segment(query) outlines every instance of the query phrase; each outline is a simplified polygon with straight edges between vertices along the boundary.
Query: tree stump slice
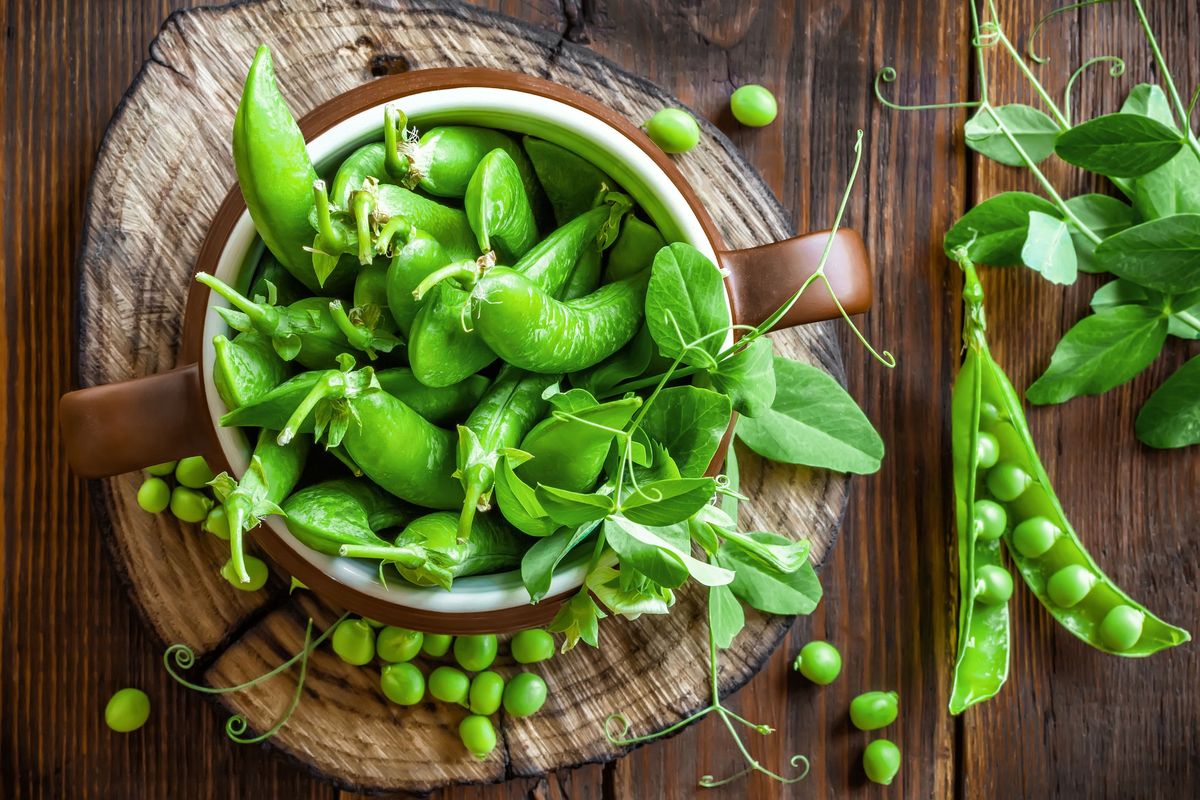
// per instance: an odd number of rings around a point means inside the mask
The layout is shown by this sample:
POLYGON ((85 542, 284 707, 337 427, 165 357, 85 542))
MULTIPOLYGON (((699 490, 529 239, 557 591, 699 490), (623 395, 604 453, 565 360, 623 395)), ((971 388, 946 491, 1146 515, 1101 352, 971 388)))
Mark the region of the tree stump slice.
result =
MULTIPOLYGON (((664 91, 555 34, 477 9, 429 1, 349 2, 273 0, 176 13, 165 24, 107 131, 92 181, 80 260, 78 373, 83 385, 115 382, 173 367, 188 282, 209 223, 235 175, 228 140, 245 71, 259 42, 271 44, 283 92, 298 116, 335 95, 385 73, 446 66, 485 66, 537 75, 586 92, 639 123, 661 107, 680 104, 664 91)), ((706 606, 702 592, 690 587, 667 617, 603 621, 598 651, 584 646, 536 667, 552 689, 545 709, 531 720, 499 718, 500 747, 483 763, 465 754, 457 736, 460 711, 426 703, 408 710, 389 704, 378 690, 378 667, 350 667, 323 646, 311 659, 302 701, 291 720, 269 741, 316 773, 345 787, 426 791, 448 784, 490 782, 614 759, 625 751, 607 742, 601 726, 607 714, 621 710, 633 722, 635 736, 673 723, 708 703, 706 606)), ((236 592, 216 574, 227 555, 223 543, 167 516, 147 516, 134 502, 141 475, 132 474, 93 483, 93 502, 115 560, 147 622, 164 642, 183 642, 195 650, 206 682, 223 687, 264 673, 300 649, 309 616, 316 634, 342 613, 304 592, 288 595, 280 574, 261 593, 236 592)), ((740 449, 743 491, 753 499, 742 505, 742 527, 809 537, 818 563, 828 553, 846 504, 847 479, 827 472, 769 464, 740 449)), ((789 216, 747 162, 715 128, 701 119, 706 134, 698 148, 677 160, 731 247, 747 247, 792 235, 789 216)), ((736 645, 721 655, 721 691, 733 692, 754 674, 778 644, 792 620, 750 613, 736 645)), ((246 691, 219 697, 231 713, 245 714, 251 735, 267 730, 291 701, 296 669, 246 691)), ((773 335, 778 349, 845 380, 834 326, 828 323, 773 335)), ((498 669, 507 675, 517 671, 502 645, 498 669)))

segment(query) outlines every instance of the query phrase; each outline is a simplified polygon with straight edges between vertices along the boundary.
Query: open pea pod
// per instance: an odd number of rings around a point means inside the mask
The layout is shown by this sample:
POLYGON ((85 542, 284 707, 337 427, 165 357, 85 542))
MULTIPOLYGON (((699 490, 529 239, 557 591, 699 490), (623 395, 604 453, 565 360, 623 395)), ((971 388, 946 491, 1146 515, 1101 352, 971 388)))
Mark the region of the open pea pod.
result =
POLYGON ((283 501, 282 508, 288 530, 303 544, 312 549, 328 555, 338 555, 342 546, 353 545, 390 547, 390 543, 380 537, 377 533, 406 524, 417 516, 417 512, 386 494, 369 482, 346 479, 338 479, 309 486, 296 492, 283 501))
POLYGON ((604 403, 576 407, 569 410, 556 409, 524 437, 520 449, 532 457, 516 469, 516 474, 530 486, 545 485, 574 492, 588 492, 593 488, 602 470, 613 441, 642 405, 641 397, 634 396, 604 403))
POLYGON ((468 185, 464 199, 464 207, 470 224, 477 238, 479 249, 483 252, 494 251, 503 263, 512 263, 519 259, 538 241, 537 223, 515 162, 503 149, 495 149, 486 155, 475 170, 468 185))
POLYGON ((253 330, 237 334, 232 340, 222 335, 214 336, 213 343, 215 354, 212 376, 216 390, 228 409, 234 409, 259 400, 286 379, 288 372, 287 365, 275 350, 270 339, 253 330))

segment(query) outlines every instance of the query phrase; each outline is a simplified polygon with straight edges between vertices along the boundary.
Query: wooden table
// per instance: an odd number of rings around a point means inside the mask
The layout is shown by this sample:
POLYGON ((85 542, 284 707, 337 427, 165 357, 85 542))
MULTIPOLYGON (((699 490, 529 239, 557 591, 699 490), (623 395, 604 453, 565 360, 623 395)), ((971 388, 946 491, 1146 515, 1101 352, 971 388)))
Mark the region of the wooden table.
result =
MULTIPOLYGON (((862 322, 869 339, 896 352, 900 366, 890 372, 871 362, 847 333, 843 337, 851 389, 884 436, 889 452, 881 474, 857 480, 840 542, 821 572, 827 599, 734 702, 737 711, 780 729, 751 747, 764 764, 782 765, 790 753, 806 753, 814 766, 809 779, 789 792, 756 777, 704 797, 885 795, 866 784, 858 762, 865 735, 850 732, 845 710, 852 695, 870 688, 896 689, 902 697, 902 718, 889 732, 905 751, 895 797, 1191 797, 1200 793, 1199 659, 1194 644, 1139 663, 1096 654, 1056 627, 1024 591, 1017 594, 1012 677, 999 698, 955 721, 945 711, 954 634, 947 398, 958 355, 959 278, 940 253, 940 235, 969 204, 1003 188, 1031 187, 1025 175, 977 162, 960 143, 961 112, 895 113, 873 100, 870 81, 881 66, 898 65, 897 92, 928 102, 970 97, 974 79, 965 6, 940 0, 777 2, 702 0, 686 3, 489 1, 484 5, 558 31, 662 85, 719 123, 763 173, 803 230, 829 223, 856 127, 867 130, 865 166, 847 221, 862 230, 877 264, 878 305, 862 322), (840 681, 818 691, 788 669, 797 646, 815 636, 837 641, 847 661, 840 681), (736 127, 725 110, 728 93, 744 81, 773 87, 781 103, 781 121, 759 132, 736 127)), ((214 707, 169 682, 160 666, 161 645, 144 632, 91 522, 84 483, 68 475, 53 416, 57 397, 71 385, 73 267, 88 176, 105 125, 175 2, 142 0, 10 0, 4 4, 3 139, 3 360, 4 519, 0 557, 0 793, 12 798, 334 797, 338 792, 268 749, 242 748, 226 742, 214 707), (155 735, 117 736, 104 727, 102 708, 113 689, 141 685, 154 699, 155 735)), ((1132 417, 1153 386, 1198 348, 1175 343, 1146 374, 1106 396, 1030 411, 1033 432, 1065 505, 1103 567, 1147 605, 1194 630, 1200 617, 1197 453, 1148 451, 1133 440, 1132 417)), ((721 728, 712 719, 611 765, 588 767, 541 781, 445 791, 442 798, 644 798, 692 796, 699 774, 726 775, 743 767, 721 728)), ((1014 269, 986 273, 993 350, 1020 388, 1041 372, 1057 339, 1082 313, 1099 278, 1087 276, 1065 291, 1014 269)), ((1041 71, 1056 93, 1077 62, 1114 51, 1130 61, 1125 78, 1091 75, 1076 90, 1081 115, 1115 109, 1132 82, 1152 75, 1152 62, 1129 7, 1099 7, 1052 22, 1042 42, 1053 60, 1041 71)), ((1188 0, 1150 1, 1149 14, 1184 92, 1200 81, 1200 8, 1188 0)), ((991 55, 993 99, 1032 100, 1010 63, 991 55)), ((1020 39, 1049 2, 1003 2, 1006 28, 1020 39)), ((1066 170, 1051 170, 1060 187, 1079 188, 1066 170)))

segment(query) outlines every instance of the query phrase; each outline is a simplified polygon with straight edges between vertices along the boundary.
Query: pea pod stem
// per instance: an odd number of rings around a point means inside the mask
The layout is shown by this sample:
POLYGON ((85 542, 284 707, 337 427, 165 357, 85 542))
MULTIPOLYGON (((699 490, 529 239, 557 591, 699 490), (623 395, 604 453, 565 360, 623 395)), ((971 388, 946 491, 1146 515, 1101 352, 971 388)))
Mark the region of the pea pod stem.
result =
POLYGON ((374 257, 374 249, 371 234, 371 217, 375 209, 375 194, 369 189, 365 188, 352 192, 350 202, 352 215, 355 221, 358 243, 358 258, 361 265, 369 265, 374 257))
POLYGON ((407 141, 406 136, 407 116, 395 106, 390 105, 385 108, 384 116, 385 168, 391 177, 398 180, 411 180, 413 163, 411 159, 404 151, 407 141))
POLYGON ((343 557, 374 559, 394 563, 408 569, 415 569, 424 566, 428 560, 429 555, 425 548, 416 545, 392 546, 342 545, 339 550, 339 555, 343 557))
POLYGON ((417 228, 406 218, 402 216, 392 216, 384 224, 376 237, 374 246, 377 252, 390 255, 393 251, 392 246, 393 239, 397 240, 400 246, 407 244, 417 234, 417 228))
POLYGON ((372 360, 377 359, 378 351, 389 352, 400 343, 399 339, 386 332, 375 332, 363 325, 355 324, 348 315, 341 301, 335 299, 328 304, 332 320, 353 348, 363 352, 372 360))
POLYGON ((495 254, 490 252, 473 261, 461 261, 453 263, 432 272, 421 281, 413 292, 413 297, 419 301, 437 285, 445 281, 451 281, 464 291, 471 291, 482 276, 495 262, 495 254))
POLYGON ((318 404, 322 400, 344 397, 346 393, 346 379, 345 374, 337 370, 329 370, 319 378, 313 387, 300 403, 288 420, 284 428, 279 432, 277 440, 280 445, 286 445, 295 437, 304 421, 318 404))
POLYGON ((216 277, 200 271, 196 276, 196 281, 208 287, 248 317, 253 327, 261 332, 276 331, 281 327, 282 321, 281 314, 275 306, 256 303, 216 277))
POLYGON ((226 512, 230 537, 230 545, 231 563, 241 583, 250 583, 251 578, 246 567, 244 548, 244 536, 249 516, 248 502, 242 496, 235 496, 224 504, 226 512))
POLYGON ((324 244, 340 252, 347 248, 348 242, 343 230, 333 225, 332 208, 325 181, 319 179, 313 183, 313 190, 318 232, 324 244))

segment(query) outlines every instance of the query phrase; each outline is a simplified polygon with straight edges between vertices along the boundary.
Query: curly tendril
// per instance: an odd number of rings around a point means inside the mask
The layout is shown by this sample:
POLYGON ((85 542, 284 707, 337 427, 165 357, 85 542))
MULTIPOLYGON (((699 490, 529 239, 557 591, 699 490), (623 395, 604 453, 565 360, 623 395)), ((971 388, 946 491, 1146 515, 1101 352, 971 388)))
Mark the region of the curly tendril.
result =
POLYGON ((884 106, 894 110, 905 111, 928 110, 963 108, 975 108, 980 105, 980 101, 968 101, 922 104, 900 104, 890 100, 884 96, 881 88, 882 84, 895 82, 898 76, 895 68, 888 66, 880 70, 877 74, 874 81, 874 92, 877 99, 884 106))
POLYGON ((986 21, 978 26, 978 31, 974 34, 971 40, 972 46, 978 48, 986 48, 994 46, 1001 41, 1002 33, 999 24, 993 21, 986 21))
POLYGON ((1067 82, 1063 97, 1063 109, 1065 114, 1070 115, 1071 103, 1071 96, 1076 80, 1082 76, 1090 67, 1103 63, 1110 63, 1108 73, 1110 77, 1116 78, 1124 75, 1126 68, 1126 62, 1120 57, 1113 55, 1102 55, 1087 60, 1074 71, 1067 82))
POLYGON ((1046 64, 1050 58, 1041 56, 1035 50, 1037 38, 1043 27, 1053 18, 1066 12, 1104 3, 1112 2, 1114 0, 1083 0, 1085 1, 1070 4, 1054 9, 1041 17, 1031 30, 1027 42, 1026 53, 1031 60, 1038 64, 1046 64))

